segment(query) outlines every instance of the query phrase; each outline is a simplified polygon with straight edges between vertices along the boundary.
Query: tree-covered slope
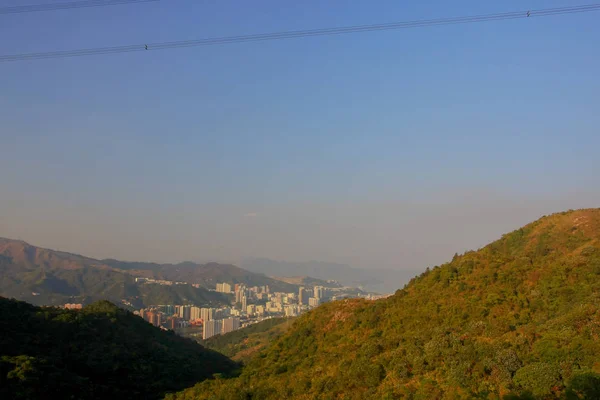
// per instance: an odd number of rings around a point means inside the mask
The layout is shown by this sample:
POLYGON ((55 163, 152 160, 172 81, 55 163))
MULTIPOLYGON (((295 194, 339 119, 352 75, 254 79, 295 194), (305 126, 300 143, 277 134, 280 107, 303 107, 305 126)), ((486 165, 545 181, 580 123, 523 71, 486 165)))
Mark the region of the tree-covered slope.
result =
POLYGON ((127 262, 110 259, 100 261, 105 265, 121 270, 126 271, 134 275, 174 281, 182 281, 201 285, 207 288, 214 289, 217 283, 225 282, 233 285, 237 283, 244 284, 248 286, 263 286, 268 285, 272 291, 277 291, 292 292, 297 290, 298 286, 292 285, 266 276, 262 274, 249 271, 230 264, 211 263, 201 264, 190 262, 184 262, 176 264, 162 264, 138 262, 127 262))
POLYGON ((600 399, 600 357, 600 209, 590 209, 567 212, 548 216, 506 235, 482 249, 455 256, 451 262, 434 268, 415 278, 394 296, 380 301, 348 300, 323 305, 297 319, 292 328, 248 364, 238 378, 206 381, 171 398, 186 399, 464 399, 534 398, 539 399, 570 398, 600 399))
POLYGON ((294 318, 272 318, 226 334, 214 336, 206 340, 200 341, 202 345, 210 349, 217 351, 234 360, 240 362, 247 362, 255 355, 266 347, 274 340, 288 330, 292 324, 294 318))
POLYGON ((223 355, 203 347, 193 341, 176 336, 173 332, 158 329, 136 316, 105 301, 92 304, 79 311, 50 308, 41 308, 22 302, 0 298, 0 399, 107 399, 111 398, 144 399, 161 398, 166 391, 178 390, 219 373, 229 374, 236 368, 236 364, 223 355))
POLYGON ((14 298, 38 305, 62 305, 66 303, 82 303, 86 304, 100 300, 107 300, 120 304, 124 301, 128 302, 137 308, 146 306, 162 304, 192 304, 203 305, 210 304, 221 305, 230 303, 228 296, 190 285, 176 285, 170 286, 154 284, 139 284, 135 282, 135 277, 127 272, 104 267, 81 265, 76 268, 67 269, 44 265, 34 266, 26 266, 15 264, 13 260, 0 257, 0 296, 14 298))
POLYGON ((66 303, 87 303, 104 299, 120 304, 123 300, 139 307, 162 304, 224 305, 230 303, 230 297, 206 289, 214 289, 217 282, 244 283, 251 286, 258 285, 269 285, 274 290, 296 291, 298 287, 229 265, 212 263, 206 264, 183 263, 179 264, 158 264, 138 262, 125 262, 114 260, 98 260, 74 254, 36 247, 22 241, 0 238, 0 296, 15 298, 39 305, 62 305, 66 303), (200 285, 180 285, 136 284, 135 277, 157 278, 162 280, 179 281, 200 285))

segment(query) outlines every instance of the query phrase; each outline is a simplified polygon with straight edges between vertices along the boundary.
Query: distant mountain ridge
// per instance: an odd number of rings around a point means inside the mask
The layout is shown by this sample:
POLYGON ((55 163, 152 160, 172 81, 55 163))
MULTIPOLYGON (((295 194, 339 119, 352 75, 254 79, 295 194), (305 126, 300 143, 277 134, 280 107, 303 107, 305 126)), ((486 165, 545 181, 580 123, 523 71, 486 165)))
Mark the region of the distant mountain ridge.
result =
POLYGON ((129 272, 134 275, 174 281, 183 281, 195 284, 199 284, 207 288, 214 289, 216 284, 222 282, 226 282, 231 284, 242 283, 248 286, 262 286, 269 285, 271 289, 281 291, 292 291, 296 289, 293 285, 289 285, 280 281, 271 278, 259 273, 255 273, 230 264, 224 264, 213 262, 202 264, 193 263, 188 261, 176 264, 162 264, 138 262, 128 262, 111 259, 105 259, 100 262, 110 267, 129 272))
POLYGON ((230 301, 227 296, 207 289, 214 289, 217 282, 242 283, 251 286, 268 286, 275 291, 296 291, 297 287, 232 265, 215 263, 199 264, 188 262, 177 264, 162 264, 139 262, 127 262, 110 259, 99 260, 76 254, 35 247, 23 241, 0 238, 0 296, 11 297, 40 305, 60 305, 68 302, 85 303, 105 299, 119 304, 126 302, 136 307, 159 304, 226 304, 230 301), (140 277, 152 278, 160 280, 185 282, 200 286, 176 285, 137 284, 135 278, 140 277))
POLYGON ((309 288, 317 286, 321 286, 331 288, 338 288, 342 286, 340 283, 334 280, 324 280, 315 278, 308 276, 283 277, 275 276, 271 276, 271 278, 294 285, 302 286, 306 288, 309 288))
POLYGON ((278 276, 289 277, 308 276, 317 279, 326 280, 336 280, 345 286, 362 288, 368 291, 383 293, 392 293, 406 283, 413 277, 423 271, 413 270, 396 270, 376 268, 372 269, 366 269, 356 268, 343 264, 316 261, 296 262, 278 261, 266 258, 254 258, 241 261, 242 268, 269 276, 278 276))

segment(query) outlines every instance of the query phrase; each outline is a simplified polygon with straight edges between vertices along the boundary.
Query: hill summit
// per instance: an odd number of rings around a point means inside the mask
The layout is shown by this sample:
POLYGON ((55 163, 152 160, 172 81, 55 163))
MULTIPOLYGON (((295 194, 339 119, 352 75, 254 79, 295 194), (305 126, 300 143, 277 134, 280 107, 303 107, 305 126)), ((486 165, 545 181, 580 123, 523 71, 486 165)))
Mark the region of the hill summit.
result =
POLYGON ((377 301, 348 300, 326 304, 300 317, 289 330, 251 361, 237 378, 207 381, 170 398, 175 399, 469 399, 511 399, 600 398, 600 251, 600 209, 588 209, 561 213, 544 217, 509 234, 479 250, 455 255, 450 262, 427 270, 389 298, 377 301))

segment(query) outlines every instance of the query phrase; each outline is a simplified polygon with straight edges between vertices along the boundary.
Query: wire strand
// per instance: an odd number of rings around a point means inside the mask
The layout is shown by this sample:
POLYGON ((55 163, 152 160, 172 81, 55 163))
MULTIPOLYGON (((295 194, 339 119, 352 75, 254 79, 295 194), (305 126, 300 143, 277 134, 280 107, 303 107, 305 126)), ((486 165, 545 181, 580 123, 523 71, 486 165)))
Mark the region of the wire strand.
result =
POLYGON ((153 43, 121 46, 90 48, 86 49, 18 54, 0 56, 0 62, 4 62, 85 56, 137 52, 141 51, 217 45, 298 38, 346 34, 390 30, 419 28, 424 27, 463 24, 510 20, 563 15, 578 13, 585 13, 600 10, 600 3, 577 6, 501 13, 480 15, 422 20, 342 27, 292 31, 210 38, 193 40, 153 43))
POLYGON ((110 6, 143 3, 157 2, 161 0, 93 0, 91 1, 75 1, 50 4, 41 4, 18 6, 4 7, 0 8, 0 15, 25 13, 51 11, 84 8, 110 6))

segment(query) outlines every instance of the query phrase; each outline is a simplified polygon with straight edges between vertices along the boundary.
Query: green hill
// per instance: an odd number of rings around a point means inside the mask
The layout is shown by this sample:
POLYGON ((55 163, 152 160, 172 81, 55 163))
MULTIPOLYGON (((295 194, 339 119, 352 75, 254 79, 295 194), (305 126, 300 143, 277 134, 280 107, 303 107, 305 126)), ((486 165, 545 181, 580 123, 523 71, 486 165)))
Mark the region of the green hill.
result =
POLYGON ((166 391, 178 390, 219 373, 231 373, 236 368, 236 364, 223 355, 203 347, 192 341, 154 327, 140 318, 105 301, 92 304, 80 311, 64 310, 56 308, 41 308, 22 302, 0 298, 0 399, 104 399, 111 398, 144 399, 161 398, 166 391))
POLYGON ((437 266, 417 277, 393 296, 379 301, 349 300, 326 304, 298 318, 288 331, 248 363, 238 378, 206 381, 169 399, 513 399, 600 398, 600 273, 600 209, 590 209, 561 213, 546 217, 506 235, 482 249, 455 256, 451 262, 437 266))
POLYGON ((136 307, 163 304, 223 305, 231 303, 230 297, 207 289, 214 289, 217 282, 244 283, 250 286, 260 286, 269 285, 272 290, 298 291, 296 286, 241 269, 232 265, 212 263, 204 264, 185 263, 175 264, 158 264, 138 262, 125 262, 114 260, 97 260, 79 255, 36 247, 21 241, 0 238, 0 296, 14 298, 38 305, 62 305, 66 303, 87 303, 105 299, 120 304, 127 302, 136 307), (188 285, 136 284, 135 277, 142 277, 190 283, 188 285), (198 284, 196 288, 190 284, 198 284))
POLYGON ((226 282, 233 285, 238 283, 250 286, 263 286, 268 285, 272 291, 292 292, 297 291, 298 286, 277 280, 258 273, 251 272, 233 265, 214 263, 198 264, 191 262, 184 262, 176 264, 161 264, 137 262, 126 262, 110 259, 100 261, 105 265, 137 275, 142 276, 174 281, 182 281, 201 285, 206 288, 215 289, 216 284, 222 282, 226 282))
POLYGON ((270 343, 290 328, 293 322, 293 318, 272 318, 226 334, 212 337, 206 340, 200 341, 203 346, 221 353, 235 361, 243 362, 247 362, 256 354, 263 349, 270 343))

